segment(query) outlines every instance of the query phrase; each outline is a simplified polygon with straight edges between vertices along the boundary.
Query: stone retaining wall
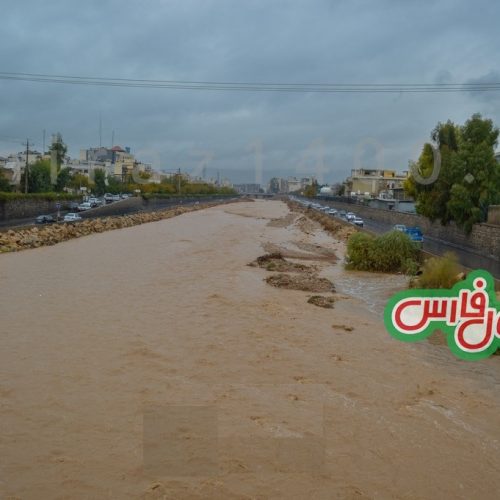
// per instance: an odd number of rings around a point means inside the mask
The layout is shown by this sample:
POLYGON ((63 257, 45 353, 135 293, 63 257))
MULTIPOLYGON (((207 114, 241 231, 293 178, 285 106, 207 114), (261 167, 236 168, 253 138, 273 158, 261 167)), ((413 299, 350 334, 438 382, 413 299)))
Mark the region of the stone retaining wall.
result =
MULTIPOLYGON (((31 217, 35 217, 41 214, 46 214, 53 213, 57 211, 56 205, 57 201, 53 201, 44 199, 20 199, 16 200, 0 200, 0 222, 27 218, 31 217)), ((68 205, 69 200, 61 200, 61 204, 63 207, 68 205)), ((81 198, 76 198, 75 201, 81 201, 81 198)))

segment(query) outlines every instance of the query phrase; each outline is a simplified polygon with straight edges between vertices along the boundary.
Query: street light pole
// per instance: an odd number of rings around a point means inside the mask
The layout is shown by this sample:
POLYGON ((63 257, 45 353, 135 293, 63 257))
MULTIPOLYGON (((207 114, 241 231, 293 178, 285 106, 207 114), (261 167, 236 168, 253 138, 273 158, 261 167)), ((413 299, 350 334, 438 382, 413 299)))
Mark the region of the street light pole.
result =
POLYGON ((27 139, 26 144, 26 150, 25 169, 25 192, 27 195, 28 191, 28 169, 29 147, 29 139, 27 139))

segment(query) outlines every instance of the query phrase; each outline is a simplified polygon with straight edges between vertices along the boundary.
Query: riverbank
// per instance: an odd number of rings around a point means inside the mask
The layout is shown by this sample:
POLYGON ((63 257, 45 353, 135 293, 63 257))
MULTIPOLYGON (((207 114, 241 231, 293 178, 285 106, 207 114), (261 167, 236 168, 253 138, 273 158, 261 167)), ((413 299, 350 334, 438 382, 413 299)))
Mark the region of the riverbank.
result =
POLYGON ((51 498, 367 498, 497 498, 500 461, 500 372, 496 359, 470 363, 455 359, 446 347, 396 342, 384 330, 380 310, 389 296, 406 283, 403 276, 381 276, 346 272, 342 266, 344 243, 277 200, 222 205, 146 224, 70 240, 58 245, 0 255, 2 338, 0 357, 0 385, 2 436, 0 443, 0 496, 26 499, 51 498), (335 297, 332 309, 307 303, 315 292, 278 288, 265 282, 274 270, 251 265, 258 257, 277 250, 289 261, 314 267, 318 277, 330 279, 336 290, 318 294, 335 297))
POLYGON ((11 252, 52 245, 72 239, 112 230, 125 228, 166 219, 189 212, 207 208, 220 204, 234 203, 234 200, 217 201, 203 202, 186 206, 177 206, 145 212, 139 212, 127 215, 123 215, 85 219, 75 223, 59 223, 47 225, 13 229, 0 233, 0 253, 11 252))

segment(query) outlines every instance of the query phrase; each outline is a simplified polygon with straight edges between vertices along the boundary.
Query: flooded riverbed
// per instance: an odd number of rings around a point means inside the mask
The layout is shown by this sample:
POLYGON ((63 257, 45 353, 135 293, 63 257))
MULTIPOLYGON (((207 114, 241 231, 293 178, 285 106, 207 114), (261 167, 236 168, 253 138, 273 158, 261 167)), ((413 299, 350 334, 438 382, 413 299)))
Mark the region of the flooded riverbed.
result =
POLYGON ((2 428, 0 443, 0 497, 29 499, 50 498, 403 498, 497 498, 500 463, 500 373, 497 359, 468 363, 454 359, 447 349, 430 345, 411 346, 395 341, 384 331, 380 313, 387 297, 406 282, 404 277, 347 273, 342 268, 343 245, 313 225, 296 224, 285 205, 275 201, 258 201, 217 207, 150 224, 90 236, 53 246, 0 256, 1 349, 0 354, 0 416, 2 428), (323 309, 307 303, 311 293, 275 288, 264 282, 270 271, 247 266, 271 246, 309 254, 307 262, 335 283, 338 297, 332 309, 323 309))

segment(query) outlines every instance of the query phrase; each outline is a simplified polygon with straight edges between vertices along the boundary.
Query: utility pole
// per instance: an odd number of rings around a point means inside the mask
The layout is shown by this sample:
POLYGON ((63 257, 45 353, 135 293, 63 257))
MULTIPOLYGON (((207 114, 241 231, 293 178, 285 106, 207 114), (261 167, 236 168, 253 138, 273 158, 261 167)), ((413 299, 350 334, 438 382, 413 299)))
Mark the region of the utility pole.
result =
POLYGON ((29 150, 29 139, 27 139, 26 144, 26 152, 25 171, 25 192, 27 195, 28 191, 28 172, 29 166, 28 168, 29 150))
POLYGON ((177 183, 178 194, 182 193, 181 192, 181 170, 182 169, 178 168, 177 183))
POLYGON ((45 151, 46 137, 46 131, 44 128, 43 133, 43 155, 45 155, 45 151))
POLYGON ((99 118, 99 146, 101 149, 102 145, 102 114, 100 111, 99 118))

